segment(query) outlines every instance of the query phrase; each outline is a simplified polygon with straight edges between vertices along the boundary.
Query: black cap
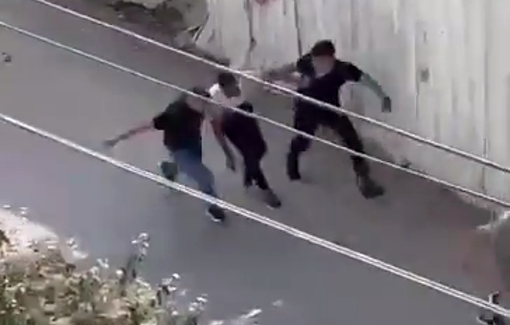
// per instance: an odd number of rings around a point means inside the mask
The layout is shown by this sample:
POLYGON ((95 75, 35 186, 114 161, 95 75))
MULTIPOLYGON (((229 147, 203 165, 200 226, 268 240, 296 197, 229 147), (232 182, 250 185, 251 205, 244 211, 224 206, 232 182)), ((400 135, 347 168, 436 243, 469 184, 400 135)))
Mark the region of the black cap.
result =
POLYGON ((220 72, 217 77, 218 84, 222 87, 223 87, 237 83, 237 79, 236 79, 235 75, 229 72, 220 72))
POLYGON ((334 56, 335 54, 335 47, 332 41, 330 40, 320 40, 315 43, 312 48, 310 52, 312 56, 334 56))

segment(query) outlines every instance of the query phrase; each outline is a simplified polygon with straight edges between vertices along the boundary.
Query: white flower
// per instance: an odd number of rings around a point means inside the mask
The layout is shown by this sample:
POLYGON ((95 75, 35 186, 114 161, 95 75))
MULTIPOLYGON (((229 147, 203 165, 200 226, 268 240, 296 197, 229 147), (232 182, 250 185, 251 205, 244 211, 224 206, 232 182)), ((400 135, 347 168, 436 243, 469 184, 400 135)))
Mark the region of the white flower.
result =
MULTIPOLYGON (((77 263, 84 261, 86 255, 78 252, 75 239, 64 243, 50 230, 40 225, 23 220, 9 212, 0 209, 0 280, 0 306, 2 323, 21 325, 73 325, 78 324, 113 325, 125 325, 131 323, 146 325, 195 324, 207 304, 206 295, 197 298, 184 313, 178 313, 176 308, 177 304, 179 275, 175 274, 163 282, 158 291, 141 278, 126 279, 124 272, 109 268, 107 260, 98 260, 95 266, 86 270, 77 263), (163 295, 160 300, 163 306, 158 305, 157 293, 163 295)), ((149 238, 148 234, 142 234, 134 242, 136 256, 145 256, 149 238)), ((261 310, 253 310, 237 320, 243 322, 254 319, 261 310)))

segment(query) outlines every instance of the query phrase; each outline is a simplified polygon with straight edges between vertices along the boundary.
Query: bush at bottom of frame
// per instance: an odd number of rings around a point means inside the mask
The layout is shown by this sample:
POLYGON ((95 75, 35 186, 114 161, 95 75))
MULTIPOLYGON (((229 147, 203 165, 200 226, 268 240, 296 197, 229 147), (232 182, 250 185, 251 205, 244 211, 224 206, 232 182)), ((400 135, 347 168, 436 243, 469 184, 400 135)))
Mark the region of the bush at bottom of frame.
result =
POLYGON ((206 322, 201 316, 206 304, 206 297, 199 297, 183 310, 177 306, 178 285, 179 275, 173 275, 155 288, 136 275, 138 265, 143 259, 147 245, 148 235, 141 234, 132 244, 134 249, 125 266, 118 270, 110 268, 106 260, 98 260, 92 268, 79 267, 86 258, 78 253, 72 243, 67 243, 65 247, 54 240, 48 239, 21 247, 15 235, 0 229, 0 324, 11 325, 167 325, 234 324, 243 325, 254 324, 260 311, 256 310, 230 321, 218 321, 206 322))

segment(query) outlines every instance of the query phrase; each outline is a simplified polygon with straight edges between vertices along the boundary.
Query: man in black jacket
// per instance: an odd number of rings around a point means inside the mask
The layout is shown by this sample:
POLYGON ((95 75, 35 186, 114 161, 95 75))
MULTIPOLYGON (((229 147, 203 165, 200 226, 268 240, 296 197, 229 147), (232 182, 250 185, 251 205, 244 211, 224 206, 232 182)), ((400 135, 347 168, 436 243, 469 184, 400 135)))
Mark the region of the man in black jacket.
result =
POLYGON ((215 101, 220 104, 217 108, 215 116, 221 128, 220 132, 234 145, 241 155, 243 159, 244 169, 244 184, 247 188, 255 184, 262 192, 264 202, 271 208, 280 208, 281 202, 269 185, 266 177, 261 167, 261 163, 267 151, 267 145, 257 121, 254 118, 229 109, 226 107, 235 107, 248 113, 253 113, 253 105, 245 99, 240 84, 234 75, 230 73, 222 72, 218 74, 217 81, 209 90, 210 94, 215 101))
MULTIPOLYGON (((165 161, 160 164, 161 172, 167 179, 174 181, 177 175, 177 171, 184 173, 195 181, 202 192, 211 196, 217 197, 213 173, 202 163, 202 141, 201 130, 204 119, 209 117, 210 104, 199 98, 189 95, 183 95, 169 104, 166 110, 156 116, 150 121, 142 124, 106 142, 107 146, 112 147, 121 141, 150 130, 163 131, 163 143, 173 157, 175 164, 165 161)), ((224 221, 226 216, 222 208, 209 203, 207 212, 213 221, 218 222, 224 221)), ((195 86, 191 92, 204 97, 209 97, 208 92, 204 89, 195 86)), ((233 165, 231 153, 225 152, 227 156, 227 165, 233 165)), ((226 145, 218 139, 222 148, 226 145)), ((217 124, 212 127, 218 129, 217 124)))
MULTIPOLYGON (((339 91, 342 85, 348 82, 358 82, 368 87, 381 98, 383 111, 391 112, 391 100, 378 83, 366 73, 362 71, 352 63, 338 60, 335 56, 335 47, 330 40, 317 41, 308 54, 304 55, 295 63, 290 64, 278 69, 273 69, 263 73, 264 78, 269 80, 282 79, 287 79, 289 75, 298 72, 300 76, 298 92, 303 95, 322 101, 335 106, 340 106, 339 91)), ((294 127, 303 132, 313 135, 320 124, 332 129, 340 136, 347 147, 359 153, 364 153, 363 143, 348 116, 333 111, 310 103, 300 99, 295 99, 294 127)), ((365 159, 359 156, 351 155, 352 164, 357 177, 357 184, 364 198, 374 198, 384 194, 384 189, 371 178, 368 164, 365 159)), ((290 180, 301 180, 299 169, 299 156, 310 147, 310 139, 298 135, 292 140, 287 157, 287 172, 290 180)))

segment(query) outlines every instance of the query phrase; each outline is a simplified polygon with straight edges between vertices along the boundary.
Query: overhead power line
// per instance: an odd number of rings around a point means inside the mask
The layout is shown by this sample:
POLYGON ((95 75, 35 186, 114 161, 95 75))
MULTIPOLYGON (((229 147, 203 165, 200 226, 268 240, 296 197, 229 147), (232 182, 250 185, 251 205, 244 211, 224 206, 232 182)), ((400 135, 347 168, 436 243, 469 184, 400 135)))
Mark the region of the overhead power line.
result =
POLYGON ((220 70, 232 73, 236 75, 260 84, 292 97, 298 98, 321 107, 347 115, 384 129, 415 141, 444 151, 484 165, 506 173, 510 173, 510 167, 505 166, 486 158, 475 155, 441 143, 428 139, 404 130, 379 121, 324 102, 317 100, 276 84, 268 82, 239 70, 235 69, 216 63, 180 49, 170 46, 120 27, 94 18, 45 0, 31 0, 43 5, 48 6, 65 13, 132 37, 144 42, 186 57, 193 60, 210 66, 220 70))
POLYGON ((358 261, 436 291, 478 307, 489 310, 493 312, 506 317, 510 317, 510 311, 497 305, 489 303, 479 298, 421 276, 348 248, 331 242, 271 219, 262 215, 237 206, 223 200, 212 197, 201 192, 176 182, 172 182, 162 177, 110 157, 82 146, 71 141, 13 118, 4 114, 0 114, 0 120, 33 134, 52 141, 109 164, 128 172, 152 181, 164 186, 186 194, 190 196, 209 203, 214 204, 244 217, 285 233, 292 236, 358 261))

